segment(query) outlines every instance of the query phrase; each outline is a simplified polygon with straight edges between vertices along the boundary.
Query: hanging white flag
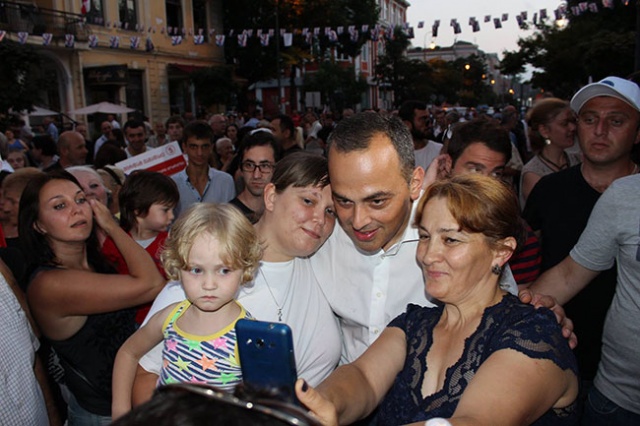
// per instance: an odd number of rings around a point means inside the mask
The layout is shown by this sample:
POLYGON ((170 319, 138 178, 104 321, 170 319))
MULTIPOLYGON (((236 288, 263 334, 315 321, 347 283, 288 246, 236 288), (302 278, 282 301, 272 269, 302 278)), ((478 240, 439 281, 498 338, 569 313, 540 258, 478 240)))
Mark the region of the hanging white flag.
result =
POLYGON ((283 42, 285 47, 289 47, 292 46, 293 37, 293 33, 284 33, 283 36, 283 42))
POLYGON ((53 34, 51 33, 43 33, 41 37, 42 37, 42 42, 43 46, 49 46, 52 40, 53 36, 53 34))

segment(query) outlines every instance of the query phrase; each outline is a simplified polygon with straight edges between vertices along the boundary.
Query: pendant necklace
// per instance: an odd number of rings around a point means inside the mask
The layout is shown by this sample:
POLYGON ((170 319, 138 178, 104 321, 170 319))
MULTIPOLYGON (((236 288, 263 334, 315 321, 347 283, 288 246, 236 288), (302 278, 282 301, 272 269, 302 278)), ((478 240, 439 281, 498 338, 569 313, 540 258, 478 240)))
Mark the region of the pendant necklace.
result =
MULTIPOLYGON (((563 156, 564 162, 563 164, 558 164, 552 161, 540 152, 538 155, 543 162, 548 164, 546 165, 549 166, 553 166, 557 169, 553 171, 559 171, 569 167, 569 163, 568 156, 566 152, 563 152, 563 156)), ((554 169, 550 167, 552 170, 554 169)))
MULTIPOLYGON (((275 297, 274 293, 272 291, 264 273, 260 267, 260 273, 262 276, 273 301, 277 308, 278 321, 282 323, 282 319, 283 311, 282 306, 280 305, 275 297)), ((286 299, 286 294, 285 296, 285 301, 286 299)))

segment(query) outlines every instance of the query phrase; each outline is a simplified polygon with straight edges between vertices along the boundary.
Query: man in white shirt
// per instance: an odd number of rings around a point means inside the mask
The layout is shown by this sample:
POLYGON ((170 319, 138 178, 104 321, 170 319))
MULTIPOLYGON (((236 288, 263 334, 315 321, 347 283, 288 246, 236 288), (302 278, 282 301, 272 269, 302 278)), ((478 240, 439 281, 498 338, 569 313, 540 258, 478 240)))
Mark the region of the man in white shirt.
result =
MULTIPOLYGON (((412 303, 424 306, 434 306, 425 293, 423 275, 415 257, 418 240, 418 230, 412 226, 415 209, 423 184, 424 170, 414 165, 413 141, 407 126, 395 117, 386 117, 373 113, 361 113, 339 124, 332 133, 328 155, 330 180, 335 204, 335 210, 340 224, 329 239, 311 259, 314 272, 333 310, 339 318, 343 336, 342 363, 353 362, 377 338, 391 320, 405 311, 407 304, 412 303)), ((508 267, 501 276, 501 285, 516 293, 518 288, 508 267)))
POLYGON ((410 130, 413 141, 415 160, 415 166, 419 166, 426 170, 434 159, 441 153, 443 145, 430 139, 431 133, 429 130, 430 115, 425 102, 414 100, 408 100, 403 103, 398 111, 398 116, 410 130))

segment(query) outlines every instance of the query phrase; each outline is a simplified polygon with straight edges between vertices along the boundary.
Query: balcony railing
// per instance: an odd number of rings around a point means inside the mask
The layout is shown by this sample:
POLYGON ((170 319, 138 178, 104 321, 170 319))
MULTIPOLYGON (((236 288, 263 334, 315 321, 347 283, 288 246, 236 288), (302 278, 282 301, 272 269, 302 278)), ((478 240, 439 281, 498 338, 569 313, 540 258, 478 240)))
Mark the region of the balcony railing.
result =
POLYGON ((32 35, 41 35, 44 33, 51 33, 56 37, 64 37, 65 34, 72 34, 79 40, 86 39, 88 35, 82 15, 39 7, 31 3, 23 3, 7 1, 0 1, 0 30, 4 30, 8 32, 26 32, 32 35))

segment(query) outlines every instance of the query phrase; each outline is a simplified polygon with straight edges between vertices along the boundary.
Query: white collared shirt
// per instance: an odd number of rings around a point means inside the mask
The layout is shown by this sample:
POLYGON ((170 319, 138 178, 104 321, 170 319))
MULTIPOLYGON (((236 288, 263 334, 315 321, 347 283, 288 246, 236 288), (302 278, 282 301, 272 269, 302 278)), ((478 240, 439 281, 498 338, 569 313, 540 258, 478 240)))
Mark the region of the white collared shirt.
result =
MULTIPOLYGON (((385 252, 381 250, 373 254, 360 251, 341 227, 337 226, 332 235, 316 254, 310 258, 313 270, 334 312, 339 318, 343 338, 341 364, 352 362, 364 352, 380 335, 390 321, 405 311, 409 303, 431 307, 435 306, 428 298, 425 289, 423 274, 416 258, 416 252, 418 241, 418 229, 412 226, 418 202, 414 202, 409 223, 398 243, 385 252)), ((517 294, 517 286, 509 268, 505 268, 501 278, 501 284, 507 282, 511 293, 517 294)))

